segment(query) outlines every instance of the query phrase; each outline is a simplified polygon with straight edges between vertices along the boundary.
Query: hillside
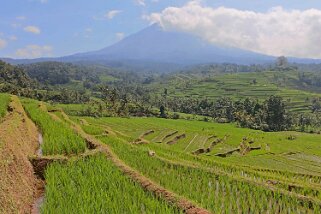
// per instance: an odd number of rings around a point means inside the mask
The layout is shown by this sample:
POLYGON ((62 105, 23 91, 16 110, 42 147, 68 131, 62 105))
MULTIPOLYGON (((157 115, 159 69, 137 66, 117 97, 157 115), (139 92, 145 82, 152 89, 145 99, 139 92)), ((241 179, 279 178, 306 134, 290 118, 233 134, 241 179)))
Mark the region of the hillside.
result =
MULTIPOLYGON (((26 188, 22 191, 17 191, 13 196, 9 195, 11 185, 7 182, 7 178, 18 176, 26 169, 17 167, 13 170, 13 165, 0 165, 0 171, 6 171, 4 178, 0 182, 5 190, 5 195, 0 194, 0 210, 5 213, 27 211, 47 213, 68 213, 74 210, 85 210, 89 213, 95 213, 102 209, 112 213, 135 213, 148 212, 202 214, 222 212, 289 213, 317 213, 321 210, 320 191, 321 169, 319 165, 321 155, 319 149, 320 135, 295 132, 273 132, 269 133, 236 127, 232 124, 219 124, 199 121, 173 120, 157 118, 81 117, 69 117, 63 110, 49 104, 28 99, 19 99, 13 96, 10 111, 0 124, 0 130, 12 127, 14 132, 20 133, 30 127, 31 131, 25 133, 34 144, 34 134, 40 135, 37 148, 30 149, 30 153, 19 153, 19 160, 30 160, 32 165, 31 174, 35 173, 36 177, 29 177, 30 181, 27 185, 37 182, 42 185, 43 191, 26 188), (32 120, 42 132, 37 134, 32 120), (23 204, 17 198, 24 197, 23 204), (10 200, 10 205, 1 203, 10 200)), ((29 138, 17 138, 8 145, 9 133, 0 135, 0 161, 7 160, 6 156, 1 156, 9 146, 13 147, 12 154, 17 155, 20 149, 27 147, 29 138)), ((15 189, 24 187, 21 182, 15 185, 15 189)), ((0 112, 10 104, 6 101, 5 105, 0 107, 0 112)), ((8 99, 8 95, 1 95, 1 101, 8 99)))
POLYGON ((6 63, 2 61, 0 61, 0 84, 4 87, 16 86, 17 87, 24 88, 28 87, 30 88, 35 87, 36 83, 36 82, 32 80, 24 70, 6 63))
MULTIPOLYGON (((153 93, 162 94, 165 88, 166 89, 168 98, 201 99, 215 100, 222 97, 229 97, 234 100, 238 100, 248 98, 263 100, 272 95, 278 95, 284 98, 289 103, 291 111, 306 112, 311 111, 311 103, 313 99, 320 99, 320 87, 305 83, 299 79, 300 73, 299 71, 289 71, 285 72, 279 71, 242 72, 241 72, 217 72, 215 69, 211 71, 196 72, 198 71, 181 72, 170 74, 161 78, 157 78, 152 82, 146 85, 153 93)), ((314 76, 310 72, 309 75, 314 76)))

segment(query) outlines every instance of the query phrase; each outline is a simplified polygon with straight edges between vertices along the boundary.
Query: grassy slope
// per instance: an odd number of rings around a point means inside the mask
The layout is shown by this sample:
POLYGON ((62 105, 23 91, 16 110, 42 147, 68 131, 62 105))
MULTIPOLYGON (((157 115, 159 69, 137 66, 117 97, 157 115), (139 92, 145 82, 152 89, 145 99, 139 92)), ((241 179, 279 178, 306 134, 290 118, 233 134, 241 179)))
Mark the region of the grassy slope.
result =
POLYGON ((166 139, 164 143, 155 145, 176 151, 190 153, 200 148, 205 148, 209 146, 211 142, 208 138, 215 135, 223 139, 225 135, 227 138, 225 142, 214 147, 213 151, 209 154, 211 159, 238 164, 249 165, 255 165, 261 167, 280 169, 288 168, 295 171, 308 171, 313 169, 321 171, 321 167, 307 165, 311 158, 321 162, 321 152, 319 149, 321 145, 320 135, 294 132, 287 132, 269 133, 248 129, 238 128, 233 124, 225 124, 209 123, 198 121, 174 120, 170 120, 154 118, 106 118, 98 119, 86 118, 86 121, 97 126, 89 126, 83 125, 83 127, 93 134, 103 134, 105 129, 111 129, 120 132, 124 134, 123 138, 129 141, 133 141, 138 138, 141 134, 149 130, 154 130, 154 133, 145 138, 154 143, 161 140, 164 136, 178 130, 178 135, 185 133, 187 138, 179 140, 177 144, 170 146, 165 144, 173 137, 166 139), (213 156, 217 153, 220 153, 228 151, 239 146, 245 136, 248 140, 254 140, 253 146, 261 146, 262 150, 254 151, 245 156, 241 156, 237 154, 231 156, 226 159, 213 156), (297 159, 303 161, 298 163, 290 159, 297 159), (297 165, 307 168, 306 169, 296 168, 297 165), (292 137, 296 139, 287 139, 292 137), (284 161, 288 164, 283 164, 284 161))
POLYGON ((164 88, 168 88, 168 93, 170 97, 183 97, 206 98, 214 100, 222 96, 230 97, 233 99, 243 99, 247 97, 250 97, 262 100, 266 99, 269 95, 280 95, 290 102, 292 106, 291 110, 304 112, 305 111, 309 111, 309 107, 310 103, 305 99, 310 99, 314 97, 321 97, 321 94, 296 89, 296 85, 294 83, 297 79, 295 72, 288 72, 281 75, 276 72, 262 72, 258 73, 253 72, 249 73, 217 74, 212 74, 209 76, 204 76, 197 74, 178 74, 171 76, 166 80, 158 80, 147 87, 149 87, 159 94, 163 92, 164 88), (257 83, 253 84, 254 78, 257 83))

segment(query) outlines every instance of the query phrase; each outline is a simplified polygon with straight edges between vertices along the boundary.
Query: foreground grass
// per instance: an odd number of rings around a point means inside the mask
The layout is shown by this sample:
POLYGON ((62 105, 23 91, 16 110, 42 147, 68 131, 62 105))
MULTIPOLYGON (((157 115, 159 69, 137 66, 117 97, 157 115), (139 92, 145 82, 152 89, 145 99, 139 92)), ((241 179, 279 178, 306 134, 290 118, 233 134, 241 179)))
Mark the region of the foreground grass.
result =
POLYGON ((132 181, 121 173, 104 155, 98 155, 97 156, 70 162, 66 165, 52 164, 46 171, 46 197, 44 205, 42 207, 42 213, 105 213, 180 213, 177 209, 171 206, 164 201, 156 199, 153 195, 145 191, 136 183, 132 181))
POLYGON ((55 120, 46 112, 42 109, 39 108, 39 102, 34 100, 27 99, 23 99, 22 102, 25 109, 28 114, 31 118, 41 130, 43 137, 44 143, 40 146, 42 146, 43 153, 44 155, 71 154, 76 154, 84 152, 86 148, 86 144, 84 140, 73 131, 68 125, 61 121, 55 120))
POLYGON ((198 203, 203 207, 217 213, 306 213, 316 213, 320 212, 321 189, 319 185, 321 177, 321 170, 317 163, 320 158, 320 136, 315 134, 308 134, 292 132, 268 133, 252 130, 238 128, 231 124, 218 124, 194 121, 174 120, 168 120, 153 118, 90 118, 73 118, 77 121, 86 121, 87 125, 82 125, 85 131, 90 134, 96 134, 99 139, 110 146, 119 157, 129 165, 162 186, 198 203), (261 150, 252 152, 246 155, 235 154, 226 158, 214 157, 215 153, 223 152, 238 146, 244 137, 254 141, 254 146, 262 146, 261 150), (197 156, 190 153, 196 149, 208 146, 208 138, 214 135, 226 139, 223 143, 216 145, 211 153, 197 156), (128 143, 133 141, 148 130, 156 131, 144 138, 151 143, 144 145, 132 145, 128 143), (165 143, 181 133, 186 133, 186 138, 179 140, 174 146, 165 143), (177 130, 177 134, 163 140, 165 135, 177 130), (156 156, 152 157, 147 156, 150 150, 156 151, 156 156), (105 128, 109 132, 108 136, 100 135, 105 128), (304 196, 309 197, 312 203, 300 199, 304 196), (275 185, 266 185, 271 181, 276 181, 275 185), (289 141, 289 136, 295 137, 289 141))
POLYGON ((6 114, 8 105, 10 101, 10 96, 7 94, 0 94, 0 119, 6 114))
POLYGON ((273 191, 263 185, 259 185, 259 181, 248 182, 233 176, 231 177, 216 171, 208 171, 201 168, 185 166, 180 164, 176 164, 169 161, 147 156, 149 150, 138 146, 132 146, 119 139, 110 137, 99 137, 103 142, 111 146, 117 155, 128 164, 139 171, 144 175, 150 178, 166 188, 171 190, 180 195, 197 202, 203 207, 210 210, 215 213, 307 213, 317 213, 321 210, 318 204, 312 204, 311 208, 309 203, 299 202, 297 198, 289 195, 284 195, 277 190, 273 191))

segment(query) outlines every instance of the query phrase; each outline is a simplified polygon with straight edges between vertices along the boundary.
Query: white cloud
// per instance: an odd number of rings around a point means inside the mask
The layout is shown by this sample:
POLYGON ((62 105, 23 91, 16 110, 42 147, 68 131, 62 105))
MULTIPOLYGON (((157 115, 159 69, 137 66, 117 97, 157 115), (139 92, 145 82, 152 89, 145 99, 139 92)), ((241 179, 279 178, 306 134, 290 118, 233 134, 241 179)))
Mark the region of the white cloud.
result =
POLYGON ((262 13, 250 11, 240 10, 222 7, 216 8, 205 7, 198 1, 191 1, 181 8, 173 7, 168 7, 161 12, 151 14, 145 18, 152 22, 158 23, 166 30, 173 30, 191 33, 204 39, 212 43, 220 45, 236 47, 277 56, 281 55, 301 57, 317 58, 321 58, 321 10, 314 9, 304 10, 286 10, 280 7, 273 8, 266 12, 262 13))
POLYGON ((6 47, 7 43, 7 41, 3 39, 0 38, 0 50, 6 47))
POLYGON ((53 49, 52 47, 47 45, 43 46, 35 45, 29 45, 25 47, 17 50, 15 53, 16 56, 20 58, 36 58, 50 56, 52 55, 52 51, 53 49))
POLYGON ((123 11, 120 10, 112 10, 108 12, 103 16, 108 19, 112 19, 117 15, 123 11))
POLYGON ((115 34, 117 39, 118 40, 122 40, 125 36, 126 35, 122 32, 117 33, 115 34))
POLYGON ((135 0, 135 1, 138 5, 145 6, 146 6, 145 0, 135 0))
POLYGON ((41 31, 38 27, 34 26, 26 26, 24 29, 25 31, 31 33, 36 34, 40 34, 41 32, 41 31))

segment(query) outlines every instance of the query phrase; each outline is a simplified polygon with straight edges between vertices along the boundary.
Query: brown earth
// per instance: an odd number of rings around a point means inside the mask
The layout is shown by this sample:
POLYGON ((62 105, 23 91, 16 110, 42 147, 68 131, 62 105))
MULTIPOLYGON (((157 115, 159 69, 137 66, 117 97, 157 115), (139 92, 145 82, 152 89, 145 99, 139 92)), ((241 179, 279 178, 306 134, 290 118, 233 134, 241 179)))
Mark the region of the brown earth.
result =
POLYGON ((175 132, 172 132, 166 135, 162 138, 161 142, 164 142, 166 139, 171 137, 178 133, 178 131, 173 131, 175 132))
POLYGON ((180 139, 182 139, 186 137, 186 134, 182 134, 175 137, 175 138, 167 142, 168 145, 172 145, 177 143, 180 139))
POLYGON ((0 213, 30 213, 35 199, 37 198, 42 185, 40 181, 36 179, 32 166, 28 159, 28 155, 34 155, 38 147, 38 131, 36 127, 27 116, 17 96, 13 96, 9 108, 10 111, 0 125, 0 203, 0 213))
POLYGON ((40 156, 42 157, 37 156, 33 156, 29 157, 29 161, 30 161, 34 169, 34 172, 38 177, 39 178, 43 180, 45 179, 45 171, 48 166, 53 163, 65 164, 66 163, 71 160, 74 160, 81 159, 96 155, 102 152, 98 149, 93 149, 95 150, 89 150, 84 153, 78 155, 66 156, 61 155, 51 156, 40 156))

